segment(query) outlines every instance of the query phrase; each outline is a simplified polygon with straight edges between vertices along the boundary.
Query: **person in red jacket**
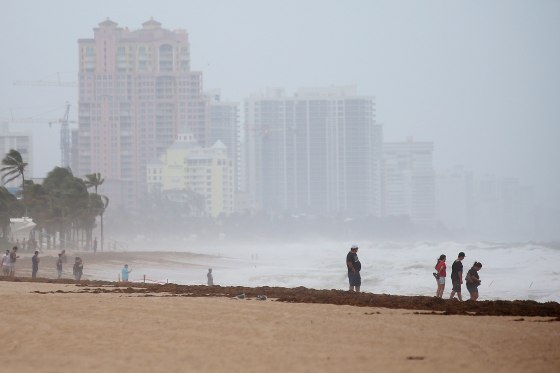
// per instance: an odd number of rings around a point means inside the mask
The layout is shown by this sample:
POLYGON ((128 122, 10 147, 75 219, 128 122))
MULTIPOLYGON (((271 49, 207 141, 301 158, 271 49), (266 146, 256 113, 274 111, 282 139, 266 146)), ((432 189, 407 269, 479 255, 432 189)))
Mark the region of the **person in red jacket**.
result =
POLYGON ((446 255, 442 254, 439 258, 437 262, 435 267, 436 271, 436 273, 434 273, 434 277, 435 277, 437 282, 437 286, 436 297, 441 298, 442 298, 445 287, 446 271, 446 255))

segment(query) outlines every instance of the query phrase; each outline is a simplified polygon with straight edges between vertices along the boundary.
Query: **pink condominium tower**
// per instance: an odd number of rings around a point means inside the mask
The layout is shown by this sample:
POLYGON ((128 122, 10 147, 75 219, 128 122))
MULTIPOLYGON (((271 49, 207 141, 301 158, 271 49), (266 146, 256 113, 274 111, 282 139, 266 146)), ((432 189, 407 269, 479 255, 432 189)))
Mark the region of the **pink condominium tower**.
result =
POLYGON ((146 190, 146 164, 159 156, 173 143, 179 133, 192 133, 201 145, 206 143, 207 100, 203 94, 202 72, 191 71, 190 58, 190 46, 187 32, 183 30, 169 30, 162 28, 160 23, 152 19, 143 23, 141 29, 135 30, 119 27, 117 23, 107 19, 94 29, 94 37, 90 39, 79 39, 79 128, 77 134, 72 168, 77 176, 98 172, 105 178, 103 193, 110 197, 112 206, 135 206, 146 190))

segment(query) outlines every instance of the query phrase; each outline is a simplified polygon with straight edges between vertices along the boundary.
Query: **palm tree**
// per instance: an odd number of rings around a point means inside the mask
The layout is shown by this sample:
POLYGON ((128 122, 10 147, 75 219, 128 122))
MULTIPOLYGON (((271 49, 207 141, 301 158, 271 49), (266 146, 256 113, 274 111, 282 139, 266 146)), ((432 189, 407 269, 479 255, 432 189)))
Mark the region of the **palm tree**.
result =
POLYGON ((2 174, 2 180, 3 184, 6 184, 18 177, 22 177, 22 200, 24 200, 25 190, 24 191, 25 183, 25 169, 28 163, 23 161, 21 154, 15 149, 11 149, 4 158, 1 163, 3 167, 0 170, 0 174, 2 174))
POLYGON ((88 188, 94 187, 95 194, 98 194, 98 187, 102 185, 104 182, 104 178, 102 178, 100 173, 92 173, 94 174, 89 174, 85 175, 86 179, 84 180, 87 188, 90 189, 88 188))
MULTIPOLYGON (((95 195, 99 194, 98 193, 98 187, 102 185, 104 181, 104 178, 102 178, 100 173, 94 173, 85 175, 85 184, 88 189, 94 186, 95 195)), ((100 211, 100 250, 103 251, 103 245, 104 241, 103 234, 103 214, 109 203, 109 199, 105 196, 101 196, 102 198, 102 207, 100 211)))
POLYGON ((104 238, 103 223, 103 216, 105 211, 108 206, 109 202, 109 198, 107 196, 101 195, 101 199, 103 204, 103 207, 100 214, 100 250, 103 251, 104 238))
POLYGON ((10 193, 5 187, 0 186, 0 237, 7 237, 10 227, 10 218, 13 216, 17 216, 21 214, 21 207, 18 201, 15 196, 10 193))

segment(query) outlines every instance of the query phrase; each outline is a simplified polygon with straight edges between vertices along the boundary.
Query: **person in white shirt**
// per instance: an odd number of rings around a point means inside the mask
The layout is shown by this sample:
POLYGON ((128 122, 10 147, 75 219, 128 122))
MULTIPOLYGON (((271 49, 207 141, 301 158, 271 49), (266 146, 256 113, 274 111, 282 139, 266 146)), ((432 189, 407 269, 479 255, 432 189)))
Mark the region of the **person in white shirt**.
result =
POLYGON ((11 265, 10 250, 6 250, 6 252, 2 259, 2 271, 4 275, 5 276, 9 276, 9 275, 11 271, 11 265))

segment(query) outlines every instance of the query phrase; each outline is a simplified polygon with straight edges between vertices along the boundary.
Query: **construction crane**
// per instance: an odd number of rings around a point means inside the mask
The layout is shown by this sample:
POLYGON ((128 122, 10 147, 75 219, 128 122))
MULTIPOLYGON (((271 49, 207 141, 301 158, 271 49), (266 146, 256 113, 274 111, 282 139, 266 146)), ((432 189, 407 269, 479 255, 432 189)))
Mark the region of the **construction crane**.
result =
MULTIPOLYGON (((77 123, 68 121, 70 105, 67 101, 64 115, 60 119, 48 121, 49 125, 53 123, 60 123, 60 137, 61 159, 61 167, 70 167, 70 154, 71 144, 69 123, 77 123)), ((25 86, 46 86, 69 87, 77 87, 78 83, 75 81, 65 81, 61 80, 60 73, 56 73, 56 80, 16 81, 13 82, 14 85, 25 86)))
POLYGON ((57 73, 57 80, 46 80, 24 81, 14 81, 12 85, 21 86, 48 86, 69 87, 77 87, 79 82, 73 81, 62 81, 60 77, 60 73, 57 73))
POLYGON ((65 107, 65 111, 61 119, 51 119, 35 117, 21 118, 0 118, 0 122, 17 123, 48 123, 50 127, 54 123, 60 123, 60 138, 61 160, 61 166, 66 168, 70 167, 70 155, 71 147, 70 130, 69 123, 78 123, 75 121, 70 121, 69 118, 70 104, 66 101, 65 107))
MULTIPOLYGON (((70 109, 70 105, 67 101, 65 112, 63 116, 59 121, 60 125, 60 138, 61 160, 61 166, 66 168, 70 168, 70 149, 71 147, 70 138, 69 122, 68 118, 70 109)), ((48 124, 51 125, 51 123, 48 124)))

